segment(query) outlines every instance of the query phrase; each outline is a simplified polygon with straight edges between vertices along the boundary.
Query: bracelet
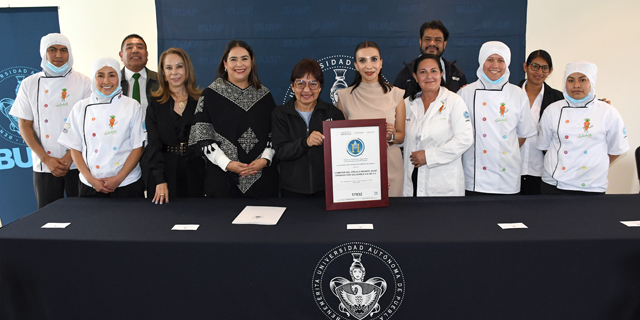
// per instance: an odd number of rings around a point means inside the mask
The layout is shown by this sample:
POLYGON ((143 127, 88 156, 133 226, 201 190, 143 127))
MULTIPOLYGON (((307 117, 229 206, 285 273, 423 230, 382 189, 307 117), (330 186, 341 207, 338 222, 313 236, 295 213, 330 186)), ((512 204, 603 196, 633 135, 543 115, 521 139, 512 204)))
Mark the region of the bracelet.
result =
POLYGON ((392 133, 391 139, 386 141, 389 143, 393 143, 393 142, 395 139, 395 133, 392 133))

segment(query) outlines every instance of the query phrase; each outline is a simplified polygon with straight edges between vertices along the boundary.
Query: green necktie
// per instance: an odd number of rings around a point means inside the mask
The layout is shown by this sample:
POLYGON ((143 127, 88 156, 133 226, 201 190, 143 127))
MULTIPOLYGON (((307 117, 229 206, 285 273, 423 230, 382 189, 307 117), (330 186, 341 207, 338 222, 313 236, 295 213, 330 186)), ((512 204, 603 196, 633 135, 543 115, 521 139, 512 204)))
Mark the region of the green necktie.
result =
POLYGON ((139 79, 140 75, 139 73, 135 73, 134 72, 133 77, 135 80, 133 87, 132 96, 132 98, 136 100, 140 103, 141 99, 140 98, 140 87, 138 79, 139 79))

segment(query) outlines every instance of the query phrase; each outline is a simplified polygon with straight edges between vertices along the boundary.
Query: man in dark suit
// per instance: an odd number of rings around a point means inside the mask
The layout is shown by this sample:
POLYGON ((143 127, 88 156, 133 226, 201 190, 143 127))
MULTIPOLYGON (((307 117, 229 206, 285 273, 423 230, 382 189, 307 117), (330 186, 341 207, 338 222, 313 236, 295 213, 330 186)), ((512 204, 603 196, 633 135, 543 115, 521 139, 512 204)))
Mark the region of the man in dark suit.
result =
POLYGON ((157 73, 146 68, 148 57, 147 45, 143 38, 136 34, 130 34, 124 38, 119 55, 125 66, 121 72, 121 84, 122 90, 125 95, 133 98, 139 101, 142 107, 143 115, 146 115, 146 110, 152 97, 151 92, 157 90, 159 86, 157 77, 157 73), (136 93, 136 76, 138 85, 136 93))
MULTIPOLYGON (((442 55, 446 47, 449 36, 449 32, 440 20, 436 20, 426 22, 421 26, 419 43, 422 54, 433 54, 440 57, 440 62, 444 71, 441 85, 445 87, 454 93, 467 84, 466 78, 463 72, 459 67, 455 65, 455 61, 448 61, 443 58, 442 55)), ((405 90, 405 99, 409 94, 408 88, 416 81, 413 77, 415 59, 404 67, 398 74, 393 85, 405 90)))
MULTIPOLYGON (((136 34, 130 34, 124 38, 119 55, 125 66, 121 72, 121 82, 122 92, 127 96, 131 97, 140 102, 142 108, 143 124, 143 128, 145 135, 147 131, 144 122, 146 118, 146 112, 149 104, 149 100, 153 98, 151 92, 158 90, 159 85, 157 77, 157 73, 146 68, 148 57, 147 45, 143 38, 136 34)), ((145 161, 141 161, 142 177, 146 185, 149 169, 145 166, 145 161)), ((145 156, 143 153, 143 160, 145 156)))

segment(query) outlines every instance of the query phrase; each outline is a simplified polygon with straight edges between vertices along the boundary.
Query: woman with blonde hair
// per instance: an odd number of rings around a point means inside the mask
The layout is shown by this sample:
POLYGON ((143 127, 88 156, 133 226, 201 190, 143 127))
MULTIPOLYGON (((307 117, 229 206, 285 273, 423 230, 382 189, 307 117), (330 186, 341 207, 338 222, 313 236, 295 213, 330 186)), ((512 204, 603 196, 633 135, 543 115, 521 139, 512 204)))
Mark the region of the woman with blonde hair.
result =
POLYGON ((197 197, 203 197, 204 171, 204 161, 201 157, 189 156, 186 151, 192 120, 201 91, 196 86, 193 66, 186 52, 178 48, 170 48, 160 55, 158 72, 159 88, 153 95, 146 116, 146 124, 148 132, 148 144, 143 157, 143 161, 149 169, 149 174, 147 178, 147 196, 156 204, 168 203, 170 198, 197 197))

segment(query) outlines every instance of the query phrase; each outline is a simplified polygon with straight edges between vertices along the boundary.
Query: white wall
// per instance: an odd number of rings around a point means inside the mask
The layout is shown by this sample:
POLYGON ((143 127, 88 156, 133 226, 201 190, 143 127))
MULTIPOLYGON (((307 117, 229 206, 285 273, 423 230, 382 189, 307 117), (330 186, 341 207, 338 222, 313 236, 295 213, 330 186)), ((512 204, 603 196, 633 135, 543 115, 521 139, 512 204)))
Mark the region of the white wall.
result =
POLYGON ((611 0, 607 1, 587 0, 529 0, 526 53, 539 49, 546 49, 552 56, 555 69, 546 82, 557 90, 562 90, 565 65, 571 61, 586 60, 596 64, 599 70, 596 88, 596 97, 607 97, 621 114, 625 123, 631 150, 616 160, 610 168, 608 193, 638 193, 639 185, 634 153, 636 148, 640 145, 640 107, 634 94, 638 92, 638 70, 640 70, 640 29, 640 0, 611 0))
MULTIPOLYGON (((609 175, 610 183, 608 193, 638 193, 639 186, 635 164, 634 151, 640 144, 640 108, 634 102, 632 93, 637 89, 636 70, 640 70, 640 20, 636 18, 640 12, 640 0, 611 0, 607 1, 587 0, 529 0, 527 34, 527 53, 537 49, 546 49, 552 56, 555 68, 547 82, 553 87, 561 91, 565 64, 578 60, 587 60, 596 64, 599 68, 596 96, 608 98, 620 112, 626 124, 631 150, 621 157, 612 165, 609 175)), ((118 54, 122 38, 131 33, 137 33, 144 37, 148 44, 150 68, 155 70, 157 65, 157 39, 155 5, 154 0, 114 0, 106 2, 67 0, 22 0, 7 2, 10 7, 58 6, 61 30, 70 40, 73 46, 75 69, 86 74, 90 73, 92 61, 97 57, 110 56, 120 60, 118 54), (139 11, 145 14, 136 16, 139 11)), ((527 57, 512 57, 512 68, 518 68, 527 57)))

